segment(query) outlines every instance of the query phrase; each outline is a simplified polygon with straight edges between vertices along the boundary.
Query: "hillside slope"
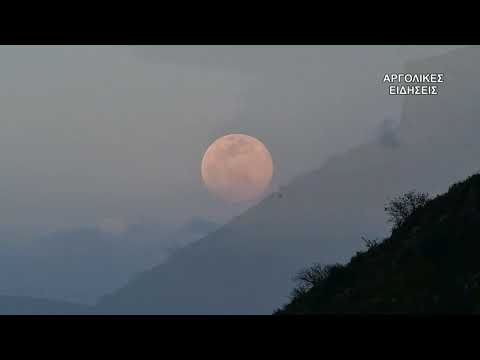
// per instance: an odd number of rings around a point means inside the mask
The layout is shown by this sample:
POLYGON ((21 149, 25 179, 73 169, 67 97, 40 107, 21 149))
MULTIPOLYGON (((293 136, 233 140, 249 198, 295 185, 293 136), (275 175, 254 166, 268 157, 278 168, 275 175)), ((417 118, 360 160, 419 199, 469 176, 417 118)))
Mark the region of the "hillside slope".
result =
POLYGON ((379 244, 371 247, 365 252, 358 252, 346 266, 336 265, 315 281, 313 287, 305 291, 297 291, 292 301, 276 314, 309 313, 467 313, 480 311, 480 175, 474 175, 463 182, 455 184, 446 194, 438 196, 411 214, 402 225, 394 229, 392 235, 379 244))

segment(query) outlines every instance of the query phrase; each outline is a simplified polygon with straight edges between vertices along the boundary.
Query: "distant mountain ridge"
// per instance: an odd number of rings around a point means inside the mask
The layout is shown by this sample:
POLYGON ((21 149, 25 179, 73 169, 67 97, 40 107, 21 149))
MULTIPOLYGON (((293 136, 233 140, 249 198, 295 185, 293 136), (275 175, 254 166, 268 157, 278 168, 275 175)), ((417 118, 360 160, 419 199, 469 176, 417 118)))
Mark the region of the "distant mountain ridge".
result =
POLYGON ((176 249, 200 238, 217 228, 218 225, 201 218, 194 218, 183 225, 171 225, 153 221, 142 220, 126 226, 124 232, 108 232, 101 228, 91 227, 66 229, 42 236, 38 236, 26 242, 21 251, 14 252, 5 245, 0 251, 0 260, 3 270, 0 274, 0 294, 30 298, 46 298, 59 301, 94 304, 97 298, 104 293, 112 291, 126 283, 132 275, 162 262, 176 249))
POLYGON ((0 315, 86 315, 91 313, 91 307, 86 305, 43 299, 27 297, 9 296, 0 296, 0 315))

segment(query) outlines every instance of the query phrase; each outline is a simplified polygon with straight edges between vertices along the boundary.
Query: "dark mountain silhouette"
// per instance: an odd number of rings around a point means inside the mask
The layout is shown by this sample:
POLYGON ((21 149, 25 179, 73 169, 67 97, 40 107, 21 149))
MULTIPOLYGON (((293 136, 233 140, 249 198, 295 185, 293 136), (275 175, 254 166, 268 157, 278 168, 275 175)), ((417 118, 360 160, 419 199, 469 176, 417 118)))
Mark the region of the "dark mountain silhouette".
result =
POLYGON ((301 284, 294 291, 292 301, 276 314, 306 313, 468 313, 480 311, 480 241, 480 175, 474 175, 463 182, 453 185, 447 193, 429 201, 415 210, 393 229, 391 236, 380 242, 368 242, 368 251, 359 251, 345 266, 337 265, 323 267, 318 265, 300 273, 301 284))
POLYGON ((449 185, 464 178, 479 169, 480 147, 477 135, 480 131, 478 116, 480 110, 478 82, 480 75, 476 68, 480 57, 480 48, 475 47, 456 50, 444 55, 408 64, 404 72, 444 72, 446 80, 438 96, 411 96, 406 98, 401 123, 396 129, 389 129, 388 137, 395 140, 395 147, 380 141, 358 147, 330 159, 318 170, 296 179, 276 194, 272 195, 208 236, 179 250, 165 263, 138 275, 124 287, 100 299, 96 310, 105 313, 218 314, 268 314, 286 302, 288 294, 292 287, 292 274, 314 262, 329 263, 346 262, 362 244, 360 236, 374 237, 387 235, 386 217, 382 210, 387 199, 411 189, 437 194, 446 191, 449 185))

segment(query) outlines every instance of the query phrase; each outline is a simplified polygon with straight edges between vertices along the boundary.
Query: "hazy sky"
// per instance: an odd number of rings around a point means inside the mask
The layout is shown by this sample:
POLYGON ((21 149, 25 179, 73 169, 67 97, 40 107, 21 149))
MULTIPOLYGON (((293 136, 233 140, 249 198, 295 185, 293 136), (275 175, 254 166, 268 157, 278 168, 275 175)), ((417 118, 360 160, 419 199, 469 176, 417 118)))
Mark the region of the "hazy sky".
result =
POLYGON ((384 72, 401 72, 406 60, 445 52, 447 47, 366 46, 358 47, 326 46, 322 47, 286 46, 189 47, 179 46, 138 47, 130 46, 0 46, 0 229, 15 228, 38 231, 103 224, 129 224, 143 217, 181 224, 196 216, 223 222, 245 209, 246 205, 228 205, 210 195, 201 183, 200 161, 208 145, 218 137, 231 132, 242 132, 259 138, 268 146, 275 164, 274 186, 284 184, 295 176, 317 167, 332 154, 348 149, 377 135, 385 119, 400 117, 401 98, 387 96, 382 81, 384 72))

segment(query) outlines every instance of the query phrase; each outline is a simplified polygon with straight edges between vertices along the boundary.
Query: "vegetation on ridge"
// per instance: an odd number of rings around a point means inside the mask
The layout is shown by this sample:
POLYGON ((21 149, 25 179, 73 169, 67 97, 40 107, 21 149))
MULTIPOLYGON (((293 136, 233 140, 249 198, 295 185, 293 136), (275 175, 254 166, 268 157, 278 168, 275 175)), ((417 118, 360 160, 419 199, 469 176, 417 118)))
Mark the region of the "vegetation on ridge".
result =
POLYGON ((368 250, 359 252, 345 265, 338 264, 325 266, 317 264, 300 272, 296 278, 299 284, 292 292, 291 302, 274 314, 315 313, 469 313, 480 312, 480 175, 476 174, 464 181, 451 186, 447 193, 430 199, 427 194, 411 192, 391 200, 385 208, 393 225, 391 235, 382 241, 364 239, 368 250))

